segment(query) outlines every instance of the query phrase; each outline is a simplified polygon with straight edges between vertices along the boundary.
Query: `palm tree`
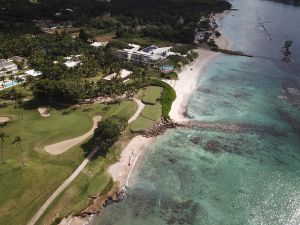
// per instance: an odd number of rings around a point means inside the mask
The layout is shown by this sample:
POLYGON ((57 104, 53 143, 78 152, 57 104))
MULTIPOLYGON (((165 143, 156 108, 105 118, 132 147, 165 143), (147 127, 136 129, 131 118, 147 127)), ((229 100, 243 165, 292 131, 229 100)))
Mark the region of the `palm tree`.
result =
POLYGON ((19 83, 23 82, 23 79, 17 76, 16 78, 15 76, 15 80, 18 84, 19 83))
POLYGON ((20 97, 18 96, 16 103, 16 107, 20 109, 21 111, 21 115, 22 121, 24 116, 24 111, 23 106, 24 102, 21 96, 20 97))
POLYGON ((24 156, 23 157, 23 152, 21 144, 23 141, 23 140, 20 136, 16 136, 13 142, 14 143, 17 145, 17 144, 19 145, 19 149, 21 154, 21 158, 22 166, 25 167, 24 156))
POLYGON ((3 82, 3 86, 5 89, 5 83, 4 83, 6 79, 5 76, 1 76, 0 78, 0 82, 1 80, 3 82))
POLYGON ((5 162, 4 157, 4 151, 3 147, 4 143, 4 138, 6 137, 4 132, 1 132, 0 135, 0 141, 1 153, 3 164, 5 162))
POLYGON ((27 88, 31 83, 32 85, 32 83, 34 80, 35 79, 31 76, 26 76, 25 81, 25 83, 24 81, 22 85, 25 90, 26 96, 27 94, 27 88))
POLYGON ((14 75, 10 75, 9 78, 11 81, 15 81, 15 76, 14 75))

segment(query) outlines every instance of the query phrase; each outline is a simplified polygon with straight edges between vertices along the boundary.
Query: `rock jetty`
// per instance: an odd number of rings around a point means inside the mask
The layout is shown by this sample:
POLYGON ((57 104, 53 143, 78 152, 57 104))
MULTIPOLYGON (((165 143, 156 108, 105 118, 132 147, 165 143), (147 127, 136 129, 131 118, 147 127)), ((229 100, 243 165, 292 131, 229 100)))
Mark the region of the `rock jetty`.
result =
POLYGON ((274 136, 287 136, 284 132, 278 130, 272 127, 252 124, 241 124, 221 122, 213 122, 197 121, 193 121, 175 122, 171 120, 160 120, 151 128, 139 134, 145 137, 155 137, 164 133, 168 129, 174 129, 179 127, 182 128, 201 130, 206 130, 223 131, 240 133, 242 132, 251 133, 268 134, 274 136))

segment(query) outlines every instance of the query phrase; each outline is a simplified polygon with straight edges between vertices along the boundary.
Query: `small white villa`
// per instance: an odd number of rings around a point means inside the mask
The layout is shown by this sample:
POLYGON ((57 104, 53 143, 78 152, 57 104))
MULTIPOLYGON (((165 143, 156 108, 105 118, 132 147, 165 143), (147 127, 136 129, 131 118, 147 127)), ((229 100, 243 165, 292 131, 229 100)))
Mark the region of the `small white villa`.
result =
POLYGON ((72 55, 67 57, 63 58, 66 60, 68 60, 64 63, 68 68, 72 68, 75 67, 82 62, 80 60, 81 55, 72 55))
POLYGON ((171 55, 178 54, 170 51, 172 47, 164 47, 160 48, 154 45, 152 45, 148 47, 141 50, 140 51, 141 46, 133 44, 128 45, 132 48, 128 49, 118 50, 121 52, 122 58, 135 63, 140 64, 150 64, 154 65, 157 62, 166 58, 171 55))
POLYGON ((39 76, 43 74, 39 71, 37 71, 33 69, 26 71, 25 74, 31 76, 35 77, 38 76, 39 76))
POLYGON ((7 76, 16 74, 18 72, 18 68, 16 64, 13 61, 13 60, 0 59, 0 76, 7 76))
MULTIPOLYGON (((120 78, 124 79, 126 78, 134 72, 130 71, 129 71, 125 69, 122 69, 120 72, 120 78)), ((103 78, 105 80, 110 80, 118 75, 117 73, 113 73, 103 78)))
POLYGON ((103 47, 105 47, 106 46, 108 42, 94 42, 91 44, 90 45, 96 48, 103 47))

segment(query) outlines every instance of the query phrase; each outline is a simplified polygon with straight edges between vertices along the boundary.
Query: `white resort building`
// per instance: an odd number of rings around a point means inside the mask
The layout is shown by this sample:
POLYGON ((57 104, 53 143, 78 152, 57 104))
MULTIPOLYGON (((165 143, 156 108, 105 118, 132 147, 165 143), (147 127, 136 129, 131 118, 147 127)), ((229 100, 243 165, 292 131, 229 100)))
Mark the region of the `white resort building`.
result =
POLYGON ((12 60, 0 59, 0 76, 7 76, 16 74, 18 72, 18 68, 17 66, 12 60))
POLYGON ((81 62, 80 57, 83 55, 70 55, 72 56, 64 57, 64 59, 68 61, 64 62, 64 63, 68 68, 72 68, 76 67, 76 66, 81 64, 81 62))
POLYGON ((118 50, 121 52, 122 58, 135 63, 140 64, 149 64, 153 65, 157 62, 161 60, 166 59, 168 56, 178 54, 170 51, 172 47, 164 47, 160 48, 154 45, 152 45, 148 47, 141 50, 140 51, 141 46, 133 44, 128 45, 132 48, 128 49, 118 50))

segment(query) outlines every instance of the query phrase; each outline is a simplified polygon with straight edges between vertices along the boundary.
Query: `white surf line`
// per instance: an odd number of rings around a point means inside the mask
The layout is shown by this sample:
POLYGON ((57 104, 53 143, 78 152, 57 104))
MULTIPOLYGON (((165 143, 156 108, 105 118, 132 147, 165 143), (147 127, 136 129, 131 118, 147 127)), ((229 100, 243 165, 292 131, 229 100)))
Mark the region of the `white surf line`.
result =
MULTIPOLYGON (((129 185, 129 180, 132 172, 135 167, 136 164, 138 160, 140 155, 141 155, 142 151, 140 152, 139 152, 135 159, 129 172, 127 176, 126 183, 125 184, 127 188, 129 185)), ((143 147, 146 148, 146 146, 143 147)))

